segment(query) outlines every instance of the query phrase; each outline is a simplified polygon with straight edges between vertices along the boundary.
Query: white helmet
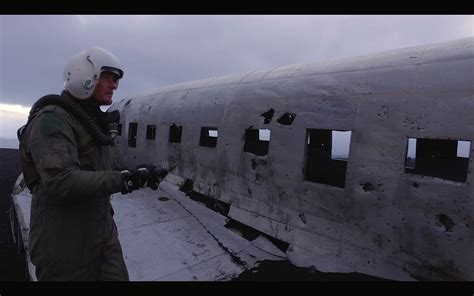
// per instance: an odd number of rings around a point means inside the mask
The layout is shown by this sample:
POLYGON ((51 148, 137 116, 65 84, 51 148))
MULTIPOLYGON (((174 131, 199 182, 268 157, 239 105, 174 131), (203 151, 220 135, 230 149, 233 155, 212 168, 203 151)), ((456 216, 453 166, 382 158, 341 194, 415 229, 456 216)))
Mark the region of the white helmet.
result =
POLYGON ((100 77, 100 73, 104 71, 115 72, 121 79, 123 76, 123 72, 121 64, 113 54, 102 48, 95 47, 79 53, 73 56, 66 65, 63 75, 64 79, 64 89, 71 93, 75 97, 79 99, 86 99, 90 97, 94 90, 97 82, 100 77))

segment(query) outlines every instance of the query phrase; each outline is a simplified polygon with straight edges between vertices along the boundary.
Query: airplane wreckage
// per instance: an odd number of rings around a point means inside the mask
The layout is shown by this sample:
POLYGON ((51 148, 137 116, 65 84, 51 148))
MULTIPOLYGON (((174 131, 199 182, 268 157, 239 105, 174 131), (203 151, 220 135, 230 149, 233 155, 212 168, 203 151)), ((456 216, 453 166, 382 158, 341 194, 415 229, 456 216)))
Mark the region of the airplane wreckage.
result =
MULTIPOLYGON (((112 200, 117 226, 131 280, 229 280, 263 260, 288 260, 296 266, 311 267, 324 272, 355 272, 395 280, 474 280, 474 176, 472 169, 474 130, 474 37, 469 37, 452 41, 393 50, 375 54, 324 62, 277 67, 234 76, 219 77, 162 87, 156 90, 124 98, 110 107, 107 111, 120 110, 121 119, 114 149, 115 160, 121 168, 133 168, 141 164, 151 164, 169 169, 169 173, 156 192, 145 188, 128 195, 114 194, 112 200), (344 148, 342 154, 335 153, 337 145, 344 148)), ((20 175, 13 190, 12 230, 20 247, 25 250, 31 280, 35 280, 34 267, 28 256, 28 234, 31 197, 20 175)))

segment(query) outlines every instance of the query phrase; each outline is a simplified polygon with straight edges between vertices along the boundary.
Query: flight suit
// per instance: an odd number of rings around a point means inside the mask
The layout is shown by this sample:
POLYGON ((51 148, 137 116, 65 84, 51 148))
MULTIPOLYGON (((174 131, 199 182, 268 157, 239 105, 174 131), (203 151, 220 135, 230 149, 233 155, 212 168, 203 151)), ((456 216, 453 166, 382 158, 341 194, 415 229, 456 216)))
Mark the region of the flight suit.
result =
POLYGON ((32 163, 22 166, 25 178, 29 175, 39 175, 39 180, 32 188, 31 218, 30 222, 29 243, 31 259, 36 268, 37 280, 129 280, 127 269, 124 260, 116 226, 113 217, 113 211, 110 201, 110 194, 122 191, 123 177, 120 171, 112 170, 112 158, 111 147, 97 144, 78 119, 58 105, 49 105, 42 108, 27 126, 23 140, 23 152, 31 155, 32 163))

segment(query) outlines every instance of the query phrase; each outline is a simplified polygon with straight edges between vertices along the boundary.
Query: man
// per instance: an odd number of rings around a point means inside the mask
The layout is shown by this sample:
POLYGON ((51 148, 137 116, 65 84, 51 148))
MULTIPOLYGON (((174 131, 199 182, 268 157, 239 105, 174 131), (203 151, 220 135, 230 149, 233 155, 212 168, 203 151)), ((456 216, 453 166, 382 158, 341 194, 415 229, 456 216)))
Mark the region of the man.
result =
POLYGON ((167 172, 142 169, 133 172, 113 170, 111 148, 113 144, 111 129, 118 124, 119 114, 102 112, 99 106, 111 104, 113 95, 123 74, 122 68, 116 57, 106 50, 99 48, 91 48, 72 57, 65 67, 64 74, 64 89, 61 95, 49 95, 38 100, 32 108, 27 125, 19 130, 22 171, 28 187, 32 193, 29 245, 32 263, 36 266, 36 273, 38 280, 129 280, 128 272, 124 260, 110 201, 110 195, 117 192, 128 193, 145 185, 154 189, 167 172))

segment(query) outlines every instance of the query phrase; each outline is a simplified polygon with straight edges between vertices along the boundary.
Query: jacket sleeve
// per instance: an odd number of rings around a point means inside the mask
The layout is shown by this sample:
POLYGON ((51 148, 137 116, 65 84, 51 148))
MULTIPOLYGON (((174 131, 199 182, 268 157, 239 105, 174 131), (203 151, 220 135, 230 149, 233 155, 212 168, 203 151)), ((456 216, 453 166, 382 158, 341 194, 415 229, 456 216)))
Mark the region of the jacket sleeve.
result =
POLYGON ((72 126, 73 118, 64 111, 58 113, 58 109, 48 110, 39 115, 32 125, 30 134, 30 150, 35 164, 41 179, 41 184, 49 198, 56 199, 60 199, 63 203, 68 201, 75 202, 88 199, 108 196, 113 193, 121 191, 123 184, 123 175, 118 171, 111 170, 107 171, 87 171, 81 170, 79 166, 78 149, 72 126))

